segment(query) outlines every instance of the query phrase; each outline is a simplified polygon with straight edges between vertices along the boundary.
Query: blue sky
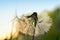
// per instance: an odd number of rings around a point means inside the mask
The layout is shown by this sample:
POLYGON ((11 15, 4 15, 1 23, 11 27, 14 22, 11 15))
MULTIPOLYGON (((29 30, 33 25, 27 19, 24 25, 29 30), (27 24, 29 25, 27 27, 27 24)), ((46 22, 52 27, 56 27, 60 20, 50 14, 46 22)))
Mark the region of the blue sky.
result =
MULTIPOLYGON (((33 11, 40 12, 46 9, 47 10, 48 9, 49 10, 59 5, 60 5, 60 0, 0 0, 0 30, 1 30, 5 29, 4 30, 6 29, 7 30, 9 25, 8 24, 11 20, 11 19, 14 15, 16 9, 17 15, 21 15, 29 12, 35 12, 33 11)), ((1 32, 2 31, 0 31, 0 32, 1 32)))
POLYGON ((50 0, 0 0, 0 12, 1 10, 0 14, 5 14, 5 13, 9 15, 10 13, 11 15, 11 10, 13 14, 13 10, 14 12, 16 8, 17 10, 17 14, 20 14, 30 12, 37 11, 37 12, 41 11, 45 9, 50 9, 56 6, 56 5, 60 5, 60 1, 58 0, 52 0, 54 1, 50 0), (9 13, 6 13, 7 12, 9 13))

